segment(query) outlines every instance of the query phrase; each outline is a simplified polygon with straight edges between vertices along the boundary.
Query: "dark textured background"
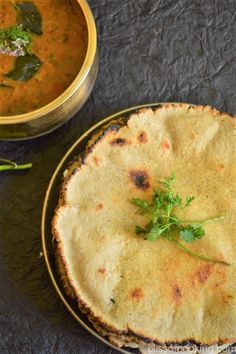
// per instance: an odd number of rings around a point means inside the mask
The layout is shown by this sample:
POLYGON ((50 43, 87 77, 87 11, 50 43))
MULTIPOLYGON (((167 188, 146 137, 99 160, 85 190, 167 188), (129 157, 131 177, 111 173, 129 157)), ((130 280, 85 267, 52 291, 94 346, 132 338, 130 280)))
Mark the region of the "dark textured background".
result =
POLYGON ((84 331, 67 312, 52 287, 43 260, 38 257, 41 249, 40 238, 40 220, 42 203, 47 185, 54 169, 69 146, 88 128, 95 122, 108 115, 129 106, 156 101, 180 101, 212 105, 221 110, 236 114, 236 91, 235 86, 236 58, 236 0, 220 0, 89 0, 97 22, 100 56, 100 67, 95 89, 82 110, 69 123, 47 136, 24 142, 0 142, 0 156, 23 162, 31 161, 34 165, 32 170, 24 172, 6 172, 0 174, 0 193, 1 197, 0 216, 0 353, 65 353, 98 354, 115 352, 97 341, 89 334, 84 331))

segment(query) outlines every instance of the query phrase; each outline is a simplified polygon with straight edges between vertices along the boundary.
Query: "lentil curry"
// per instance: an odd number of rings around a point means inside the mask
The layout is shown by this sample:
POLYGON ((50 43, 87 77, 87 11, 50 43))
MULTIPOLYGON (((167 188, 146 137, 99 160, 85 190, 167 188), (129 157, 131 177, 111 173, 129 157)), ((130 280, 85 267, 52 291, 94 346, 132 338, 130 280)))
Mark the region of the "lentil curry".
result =
POLYGON ((20 56, 16 57, 16 51, 11 55, 1 52, 0 55, 0 115, 5 116, 17 115, 30 112, 47 104, 59 96, 72 83, 79 71, 83 63, 85 57, 87 46, 87 30, 85 20, 81 9, 76 0, 35 0, 24 2, 15 2, 15 7, 11 0, 0 0, 0 29, 6 29, 18 25, 17 30, 28 30, 27 25, 25 29, 24 21, 19 22, 19 13, 17 13, 17 6, 27 6, 32 5, 31 10, 37 10, 36 15, 31 11, 30 15, 32 20, 38 19, 41 24, 41 30, 34 30, 29 35, 31 39, 30 50, 26 56, 20 56), (16 76, 16 69, 26 76, 16 76), (25 70, 30 67, 31 71, 27 75, 25 70), (28 57, 30 62, 26 63, 28 57))

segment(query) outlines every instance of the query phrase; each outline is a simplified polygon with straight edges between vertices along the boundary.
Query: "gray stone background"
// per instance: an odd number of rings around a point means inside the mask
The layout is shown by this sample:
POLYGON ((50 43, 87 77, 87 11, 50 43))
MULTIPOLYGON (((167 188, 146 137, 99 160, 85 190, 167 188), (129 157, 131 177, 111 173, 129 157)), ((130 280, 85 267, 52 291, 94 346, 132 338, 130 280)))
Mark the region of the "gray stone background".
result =
POLYGON ((151 102, 178 101, 212 105, 221 110, 236 114, 236 91, 235 86, 236 60, 236 0, 90 0, 90 4, 96 18, 100 59, 99 73, 95 87, 89 99, 83 108, 70 122, 47 136, 24 142, 0 142, 0 156, 23 162, 31 161, 34 165, 32 170, 18 173, 7 172, 0 174, 0 192, 1 198, 0 221, 0 353, 70 353, 89 354, 116 353, 112 349, 99 342, 78 325, 66 310, 51 285, 43 259, 38 258, 41 249, 40 238, 40 221, 42 204, 46 188, 53 171, 67 149, 84 131, 102 118, 117 111, 134 105, 151 102))

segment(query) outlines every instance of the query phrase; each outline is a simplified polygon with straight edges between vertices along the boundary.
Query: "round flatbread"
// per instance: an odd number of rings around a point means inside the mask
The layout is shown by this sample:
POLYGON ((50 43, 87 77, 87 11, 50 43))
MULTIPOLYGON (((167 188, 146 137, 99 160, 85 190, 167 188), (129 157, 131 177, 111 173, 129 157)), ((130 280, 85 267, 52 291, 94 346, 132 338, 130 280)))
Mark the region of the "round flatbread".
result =
POLYGON ((162 104, 152 108, 144 108, 129 116, 112 123, 94 136, 88 145, 86 151, 69 170, 62 187, 59 205, 53 219, 53 235, 57 245, 56 253, 60 271, 65 287, 77 299, 80 309, 85 312, 98 330, 120 345, 147 341, 164 344, 190 341, 199 344, 231 343, 236 341, 236 230, 235 222, 236 197, 236 144, 235 121, 232 116, 217 111, 211 107, 193 106, 186 104, 162 104), (135 225, 145 225, 147 218, 139 214, 136 206, 132 204, 132 198, 141 198, 151 200, 154 188, 158 188, 160 180, 170 176, 174 170, 177 178, 173 189, 181 196, 194 195, 195 199, 190 208, 183 210, 182 218, 197 220, 224 214, 224 221, 208 223, 205 227, 205 237, 187 246, 194 252, 211 256, 229 262, 230 266, 211 263, 194 258, 185 253, 172 242, 162 238, 153 243, 135 234, 135 225))

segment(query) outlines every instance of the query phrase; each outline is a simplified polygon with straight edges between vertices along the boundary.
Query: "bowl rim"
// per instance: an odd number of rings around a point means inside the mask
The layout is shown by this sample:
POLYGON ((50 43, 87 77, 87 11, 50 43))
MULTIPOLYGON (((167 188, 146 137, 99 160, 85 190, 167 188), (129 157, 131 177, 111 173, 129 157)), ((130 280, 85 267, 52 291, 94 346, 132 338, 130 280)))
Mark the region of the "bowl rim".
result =
POLYGON ((88 40, 87 49, 84 61, 82 66, 79 72, 73 81, 67 89, 60 95, 46 105, 34 111, 18 115, 8 116, 0 116, 0 124, 8 125, 27 122, 35 120, 55 110, 56 109, 73 96, 83 83, 88 75, 93 64, 96 55, 97 47, 97 33, 96 26, 92 11, 86 0, 76 0, 80 7, 84 16, 86 22, 88 34, 88 40))

